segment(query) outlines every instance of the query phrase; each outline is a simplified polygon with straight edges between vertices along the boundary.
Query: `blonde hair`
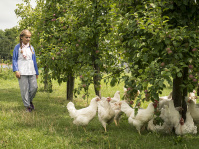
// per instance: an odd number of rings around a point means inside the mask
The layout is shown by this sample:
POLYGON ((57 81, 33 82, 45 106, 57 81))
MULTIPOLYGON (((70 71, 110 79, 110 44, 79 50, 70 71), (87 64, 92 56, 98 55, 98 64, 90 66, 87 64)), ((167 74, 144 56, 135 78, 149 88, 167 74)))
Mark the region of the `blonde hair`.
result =
MULTIPOLYGON (((23 29, 25 30, 22 30, 19 37, 20 43, 20 48, 22 49, 22 39, 21 38, 27 34, 25 33, 29 32, 31 35, 31 32, 27 29, 23 29)), ((32 53, 33 54, 35 53, 32 51, 31 44, 29 42, 30 49, 32 53)), ((21 53, 23 53, 23 51, 21 49, 21 53)))

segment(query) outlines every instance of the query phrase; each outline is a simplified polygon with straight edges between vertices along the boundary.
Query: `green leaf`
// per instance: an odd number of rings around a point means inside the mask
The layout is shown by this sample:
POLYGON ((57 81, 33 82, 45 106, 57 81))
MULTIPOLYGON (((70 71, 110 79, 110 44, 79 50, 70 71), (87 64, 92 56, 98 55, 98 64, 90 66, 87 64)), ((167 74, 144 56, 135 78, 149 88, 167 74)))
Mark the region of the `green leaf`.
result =
POLYGON ((138 65, 136 65, 135 64, 134 69, 137 69, 138 67, 138 65))
POLYGON ((182 73, 180 72, 178 72, 177 75, 179 78, 182 77, 182 73))
POLYGON ((141 74, 143 71, 144 70, 140 69, 137 71, 141 74))

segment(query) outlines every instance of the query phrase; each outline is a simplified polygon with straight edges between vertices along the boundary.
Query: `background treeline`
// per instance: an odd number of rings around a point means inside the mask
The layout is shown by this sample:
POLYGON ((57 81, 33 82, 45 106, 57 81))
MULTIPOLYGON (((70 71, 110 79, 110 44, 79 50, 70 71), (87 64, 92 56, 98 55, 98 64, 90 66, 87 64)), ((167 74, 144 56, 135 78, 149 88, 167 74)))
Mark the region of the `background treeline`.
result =
POLYGON ((0 63, 3 63, 3 61, 7 61, 7 60, 11 61, 12 57, 12 55, 11 57, 13 49, 17 43, 18 30, 17 27, 14 27, 10 29, 5 29, 5 31, 4 31, 0 29, 0 46, 1 44, 0 49, 0 63))

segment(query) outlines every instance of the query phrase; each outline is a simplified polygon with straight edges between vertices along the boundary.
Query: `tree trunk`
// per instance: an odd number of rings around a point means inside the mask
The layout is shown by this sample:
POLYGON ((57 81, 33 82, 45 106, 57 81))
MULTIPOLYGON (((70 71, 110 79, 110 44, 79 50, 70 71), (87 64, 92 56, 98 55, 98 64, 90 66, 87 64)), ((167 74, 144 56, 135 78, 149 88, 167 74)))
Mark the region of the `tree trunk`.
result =
POLYGON ((98 65, 96 64, 94 64, 94 68, 96 72, 95 73, 93 77, 94 85, 95 94, 101 98, 100 82, 101 80, 99 74, 100 74, 100 70, 98 65))
POLYGON ((47 66, 44 66, 44 77, 43 75, 44 81, 44 91, 49 92, 51 93, 52 91, 52 83, 51 78, 48 73, 48 69, 47 66))
POLYGON ((177 107, 181 107, 182 103, 182 93, 180 85, 182 85, 183 79, 182 77, 177 77, 177 76, 176 74, 176 78, 173 79, 173 91, 172 98, 174 102, 174 106, 177 107))
MULTIPOLYGON (((185 100, 185 96, 186 98, 188 94, 187 88, 186 86, 183 90, 183 95, 182 108, 183 108, 182 112, 182 116, 184 120, 185 122, 186 120, 187 105, 185 100)), ((184 67, 186 68, 183 68, 183 81, 186 81, 184 82, 188 81, 188 67, 184 67)))
MULTIPOLYGON (((94 77, 93 75, 94 86, 95 94, 101 98, 101 94, 100 87, 101 89, 100 84, 101 80, 100 75, 100 68, 98 64, 96 64, 96 60, 99 59, 97 56, 93 55, 93 59, 92 57, 93 61, 93 65, 95 72, 94 77)), ((98 50, 98 45, 96 41, 95 43, 96 47, 95 50, 98 50)))
MULTIPOLYGON (((93 75, 94 86, 95 94, 101 98, 100 84, 101 80, 100 73, 100 68, 98 64, 96 64, 96 60, 100 60, 99 59, 98 55, 92 55, 93 65, 95 72, 94 77, 93 75)), ((99 51, 98 47, 99 35, 100 33, 95 31, 99 30, 97 28, 97 26, 95 26, 94 29, 95 29, 93 38, 94 40, 93 46, 94 46, 93 52, 95 53, 98 49, 99 51)), ((95 10, 94 18, 93 18, 95 23, 97 22, 98 14, 99 16, 98 12, 99 14, 98 9, 98 2, 99 1, 95 0, 94 4, 93 2, 95 8, 94 12, 95 10)))
POLYGON ((73 99, 73 95, 74 85, 75 79, 72 74, 70 74, 68 75, 67 86, 67 100, 68 100, 72 101, 73 99))
POLYGON ((176 74, 176 78, 173 79, 173 93, 172 98, 174 102, 174 106, 177 107, 182 107, 182 111, 180 111, 180 113, 182 116, 182 117, 184 120, 185 122, 186 119, 187 105, 185 101, 185 97, 187 96, 187 88, 184 88, 182 91, 181 86, 182 85, 184 80, 185 82, 188 78, 188 68, 184 68, 183 73, 183 77, 178 77, 176 74))

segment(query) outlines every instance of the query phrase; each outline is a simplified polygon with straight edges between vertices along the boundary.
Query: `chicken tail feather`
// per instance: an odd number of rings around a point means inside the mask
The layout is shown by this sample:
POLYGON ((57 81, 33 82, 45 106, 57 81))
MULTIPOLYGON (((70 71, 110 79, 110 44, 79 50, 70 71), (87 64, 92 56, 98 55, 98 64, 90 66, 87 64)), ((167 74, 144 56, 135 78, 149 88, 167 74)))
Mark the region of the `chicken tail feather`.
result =
POLYGON ((67 107, 69 114, 71 118, 75 118, 76 116, 76 109, 73 103, 71 102, 70 101, 67 105, 67 107))

